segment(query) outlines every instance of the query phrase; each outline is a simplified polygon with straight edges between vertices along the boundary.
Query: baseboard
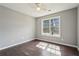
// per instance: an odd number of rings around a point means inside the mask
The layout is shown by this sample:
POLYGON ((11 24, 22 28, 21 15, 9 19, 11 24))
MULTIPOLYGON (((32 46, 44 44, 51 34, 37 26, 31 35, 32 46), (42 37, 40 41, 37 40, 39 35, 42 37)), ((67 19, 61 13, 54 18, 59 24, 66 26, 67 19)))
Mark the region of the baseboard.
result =
MULTIPOLYGON (((58 42, 52 41, 54 43, 67 46, 77 48, 77 46, 68 44, 58 42)), ((34 39, 36 39, 45 41, 52 42, 50 41, 37 38, 34 39)))
POLYGON ((0 48, 0 50, 3 50, 14 46, 18 45, 29 42, 30 41, 34 40, 35 39, 32 39, 22 42, 16 44, 10 45, 6 47, 0 48))

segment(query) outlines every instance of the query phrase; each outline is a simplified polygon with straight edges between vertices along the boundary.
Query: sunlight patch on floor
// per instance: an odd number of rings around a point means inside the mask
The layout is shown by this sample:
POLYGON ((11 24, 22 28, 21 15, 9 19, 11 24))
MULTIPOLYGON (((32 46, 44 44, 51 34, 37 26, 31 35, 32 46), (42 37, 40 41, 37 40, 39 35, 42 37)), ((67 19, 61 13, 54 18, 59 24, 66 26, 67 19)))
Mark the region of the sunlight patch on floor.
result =
POLYGON ((47 51, 55 55, 60 56, 61 56, 61 54, 60 47, 56 45, 51 44, 44 42, 40 42, 35 46, 37 47, 47 51))
POLYGON ((47 49, 46 48, 48 44, 44 42, 41 42, 37 44, 36 47, 43 49, 47 49))

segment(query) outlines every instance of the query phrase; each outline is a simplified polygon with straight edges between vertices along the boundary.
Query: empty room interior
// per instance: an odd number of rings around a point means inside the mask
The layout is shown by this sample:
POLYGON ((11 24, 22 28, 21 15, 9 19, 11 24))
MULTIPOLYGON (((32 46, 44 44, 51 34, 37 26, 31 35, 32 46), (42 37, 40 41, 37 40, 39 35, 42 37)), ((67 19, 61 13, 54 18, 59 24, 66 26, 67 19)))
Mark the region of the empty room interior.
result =
POLYGON ((0 56, 79 56, 79 4, 77 3, 0 3, 0 56))

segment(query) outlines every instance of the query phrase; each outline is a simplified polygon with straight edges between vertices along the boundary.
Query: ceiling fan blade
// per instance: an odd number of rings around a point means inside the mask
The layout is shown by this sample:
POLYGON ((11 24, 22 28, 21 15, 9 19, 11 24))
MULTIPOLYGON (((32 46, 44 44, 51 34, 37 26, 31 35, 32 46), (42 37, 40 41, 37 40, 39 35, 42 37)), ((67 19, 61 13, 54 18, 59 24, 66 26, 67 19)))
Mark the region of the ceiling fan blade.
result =
POLYGON ((39 3, 35 3, 36 7, 39 7, 41 10, 46 11, 52 11, 50 9, 46 9, 48 8, 43 4, 39 3))

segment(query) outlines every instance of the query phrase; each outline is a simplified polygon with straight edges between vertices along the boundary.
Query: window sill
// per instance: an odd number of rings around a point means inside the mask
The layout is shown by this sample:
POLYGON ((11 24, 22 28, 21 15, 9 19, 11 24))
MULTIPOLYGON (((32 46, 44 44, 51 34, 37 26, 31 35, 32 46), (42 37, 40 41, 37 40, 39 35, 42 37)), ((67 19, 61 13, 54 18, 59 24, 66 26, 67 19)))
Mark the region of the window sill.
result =
POLYGON ((54 34, 55 35, 48 34, 44 34, 44 33, 41 35, 45 36, 56 37, 60 37, 60 35, 54 34))

